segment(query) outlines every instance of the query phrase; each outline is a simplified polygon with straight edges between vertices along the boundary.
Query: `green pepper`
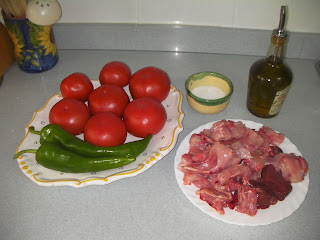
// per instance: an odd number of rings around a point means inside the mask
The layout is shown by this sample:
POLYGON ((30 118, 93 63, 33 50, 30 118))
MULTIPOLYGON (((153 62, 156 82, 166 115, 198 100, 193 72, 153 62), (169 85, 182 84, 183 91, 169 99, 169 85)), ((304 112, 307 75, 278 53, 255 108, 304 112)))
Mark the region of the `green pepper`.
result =
POLYGON ((152 134, 143 139, 123 144, 118 146, 112 147, 101 147, 90 144, 82 140, 77 137, 72 135, 59 126, 55 124, 48 124, 39 131, 34 130, 33 126, 29 127, 29 132, 40 135, 40 144, 44 141, 60 144, 65 149, 86 157, 104 157, 108 156, 127 157, 136 157, 142 153, 147 147, 152 137, 152 134))
POLYGON ((13 158, 16 158, 25 153, 34 153, 36 154, 35 158, 37 162, 44 167, 50 169, 63 172, 70 173, 75 173, 96 172, 121 167, 135 161, 135 157, 110 157, 90 158, 82 156, 67 150, 57 144, 49 142, 42 142, 41 146, 37 149, 29 149, 23 150, 17 153, 13 158))

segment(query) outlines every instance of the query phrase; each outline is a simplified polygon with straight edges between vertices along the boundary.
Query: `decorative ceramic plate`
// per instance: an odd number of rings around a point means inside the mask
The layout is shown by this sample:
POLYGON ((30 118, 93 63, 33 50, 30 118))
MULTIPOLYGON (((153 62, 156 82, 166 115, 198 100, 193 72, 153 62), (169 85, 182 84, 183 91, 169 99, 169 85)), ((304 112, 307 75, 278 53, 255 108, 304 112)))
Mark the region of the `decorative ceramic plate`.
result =
MULTIPOLYGON (((193 185, 184 185, 183 180, 184 174, 178 168, 178 166, 181 161, 181 156, 189 151, 189 140, 192 134, 201 132, 204 129, 209 129, 214 122, 210 122, 199 127, 186 136, 179 147, 176 154, 174 167, 177 181, 181 189, 187 198, 197 207, 205 213, 219 220, 232 224, 252 226, 265 225, 279 221, 291 215, 294 211, 298 209, 304 200, 308 191, 309 181, 309 173, 302 182, 292 184, 292 192, 282 201, 278 201, 277 204, 273 205, 268 208, 263 210, 259 209, 256 215, 253 218, 247 215, 225 207, 225 214, 221 215, 218 213, 204 201, 203 202, 195 192, 199 189, 193 185)), ((298 156, 302 156, 297 147, 286 137, 284 141, 279 147, 286 153, 294 153, 298 156)), ((235 121, 242 121, 248 128, 257 129, 261 128, 264 125, 250 121, 229 119, 235 121)))
MULTIPOLYGON (((179 134, 183 129, 182 121, 184 116, 181 108, 182 102, 182 93, 174 87, 172 85, 168 97, 162 103, 166 110, 167 114, 167 121, 164 127, 158 134, 154 135, 147 148, 144 152, 137 157, 136 161, 120 168, 112 169, 100 172, 80 173, 76 174, 59 172, 45 168, 38 164, 35 159, 35 155, 31 153, 27 153, 20 156, 17 160, 22 172, 29 178, 36 183, 43 186, 61 186, 65 185, 79 188, 90 185, 104 185, 123 178, 132 177, 144 172, 169 153, 174 148, 179 134)), ((33 134, 28 131, 29 126, 34 126, 36 130, 40 130, 49 123, 48 117, 50 109, 56 103, 63 98, 60 94, 56 94, 47 101, 43 108, 35 112, 31 121, 25 128, 26 133, 22 141, 18 147, 16 152, 26 149, 37 149, 40 145, 38 135, 33 134)), ((129 142, 141 139, 128 134, 126 142, 129 142)), ((99 80, 92 80, 94 88, 100 86, 99 80)), ((77 137, 83 139, 83 133, 77 137)), ((125 87, 126 92, 129 93, 128 87, 125 87)))

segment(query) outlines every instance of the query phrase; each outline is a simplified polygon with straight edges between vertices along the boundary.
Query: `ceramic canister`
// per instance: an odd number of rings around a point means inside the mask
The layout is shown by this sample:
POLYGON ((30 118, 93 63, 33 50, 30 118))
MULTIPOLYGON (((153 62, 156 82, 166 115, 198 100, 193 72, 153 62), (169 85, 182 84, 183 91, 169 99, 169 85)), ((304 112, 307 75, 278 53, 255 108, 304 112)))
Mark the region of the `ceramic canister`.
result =
POLYGON ((34 73, 43 72, 48 70, 55 66, 58 61, 58 54, 56 46, 53 32, 52 25, 43 26, 37 25, 33 23, 26 18, 12 17, 8 17, 2 12, 3 17, 10 37, 14 45, 14 54, 19 67, 22 71, 30 73, 34 73))

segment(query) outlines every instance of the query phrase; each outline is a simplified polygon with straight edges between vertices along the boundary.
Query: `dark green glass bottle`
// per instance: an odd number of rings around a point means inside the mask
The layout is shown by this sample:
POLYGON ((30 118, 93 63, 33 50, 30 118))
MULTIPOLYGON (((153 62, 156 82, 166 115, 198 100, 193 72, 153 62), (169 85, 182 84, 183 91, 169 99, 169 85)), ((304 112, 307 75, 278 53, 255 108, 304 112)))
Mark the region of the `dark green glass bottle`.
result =
POLYGON ((247 99, 247 107, 250 112, 255 115, 262 118, 270 118, 275 116, 279 113, 291 86, 292 80, 292 72, 288 66, 282 60, 283 48, 287 40, 287 34, 283 31, 285 15, 285 8, 281 7, 279 28, 274 30, 271 37, 271 41, 267 56, 266 58, 255 61, 250 69, 249 75, 247 99))

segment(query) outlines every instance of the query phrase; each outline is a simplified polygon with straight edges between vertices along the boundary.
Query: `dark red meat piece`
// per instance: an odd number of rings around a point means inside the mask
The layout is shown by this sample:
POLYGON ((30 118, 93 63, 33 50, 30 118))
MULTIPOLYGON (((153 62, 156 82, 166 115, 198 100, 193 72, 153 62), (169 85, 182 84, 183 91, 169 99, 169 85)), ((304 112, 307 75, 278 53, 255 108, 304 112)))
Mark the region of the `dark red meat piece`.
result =
POLYGON ((249 181, 252 186, 256 188, 259 188, 275 197, 280 201, 284 200, 287 195, 292 191, 292 186, 290 182, 285 180, 280 172, 276 171, 273 165, 270 164, 265 166, 262 170, 261 175, 261 180, 255 181, 257 180, 251 180, 249 181))

